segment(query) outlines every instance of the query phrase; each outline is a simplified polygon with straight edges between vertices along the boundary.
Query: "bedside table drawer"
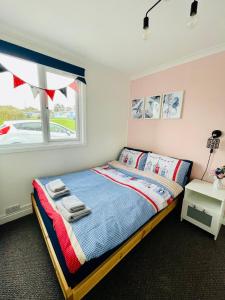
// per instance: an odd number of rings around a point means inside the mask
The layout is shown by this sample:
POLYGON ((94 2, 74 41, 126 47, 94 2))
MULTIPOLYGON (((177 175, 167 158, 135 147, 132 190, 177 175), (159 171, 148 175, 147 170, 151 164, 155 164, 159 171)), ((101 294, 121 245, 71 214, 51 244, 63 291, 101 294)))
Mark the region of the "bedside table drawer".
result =
POLYGON ((213 217, 205 212, 204 210, 200 210, 194 206, 187 205, 187 216, 205 225, 209 227, 211 227, 213 217))
POLYGON ((211 233, 213 233, 217 225, 218 220, 217 213, 209 209, 206 210, 205 208, 199 205, 198 206, 195 204, 184 200, 182 208, 182 217, 193 224, 211 233))

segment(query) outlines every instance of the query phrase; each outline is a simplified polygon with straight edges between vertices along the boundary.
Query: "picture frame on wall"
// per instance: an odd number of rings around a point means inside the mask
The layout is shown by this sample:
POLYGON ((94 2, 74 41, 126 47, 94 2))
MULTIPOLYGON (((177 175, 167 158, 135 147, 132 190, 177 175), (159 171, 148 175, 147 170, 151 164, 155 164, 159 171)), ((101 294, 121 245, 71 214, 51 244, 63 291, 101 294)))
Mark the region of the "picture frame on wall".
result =
POLYGON ((132 109, 131 107, 132 114, 132 118, 135 119, 142 119, 144 114, 144 98, 139 98, 137 99, 133 99, 132 102, 132 109))
POLYGON ((145 109, 144 118, 147 119, 158 119, 160 118, 161 108, 162 96, 160 95, 156 95, 154 96, 149 96, 145 98, 145 109))
POLYGON ((169 93, 163 95, 162 105, 162 109, 161 116, 163 119, 177 119, 181 118, 183 102, 184 91, 178 91, 169 93))

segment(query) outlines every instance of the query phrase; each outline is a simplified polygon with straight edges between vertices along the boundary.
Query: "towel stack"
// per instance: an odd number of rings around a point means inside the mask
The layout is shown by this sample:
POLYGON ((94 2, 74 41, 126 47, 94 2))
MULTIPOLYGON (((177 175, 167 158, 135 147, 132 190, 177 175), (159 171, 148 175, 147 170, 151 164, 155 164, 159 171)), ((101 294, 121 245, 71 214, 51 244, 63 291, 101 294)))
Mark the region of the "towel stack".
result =
POLYGON ((74 195, 70 195, 72 196, 65 197, 60 201, 56 203, 57 208, 62 215, 68 222, 72 222, 76 221, 85 216, 90 214, 91 212, 91 210, 85 206, 85 204, 81 201, 74 195))
POLYGON ((46 189, 49 195, 54 199, 58 199, 60 197, 65 196, 70 194, 70 192, 68 188, 65 185, 61 179, 57 179, 52 181, 51 181, 47 184, 46 185, 46 189))

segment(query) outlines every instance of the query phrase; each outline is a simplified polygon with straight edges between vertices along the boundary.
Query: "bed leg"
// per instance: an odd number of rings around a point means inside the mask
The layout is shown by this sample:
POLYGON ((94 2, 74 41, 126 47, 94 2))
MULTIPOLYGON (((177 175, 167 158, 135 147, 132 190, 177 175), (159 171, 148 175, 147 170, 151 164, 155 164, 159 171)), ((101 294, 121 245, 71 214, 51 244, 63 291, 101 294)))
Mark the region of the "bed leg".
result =
POLYGON ((31 203, 32 213, 34 214, 35 213, 34 209, 33 198, 33 194, 31 194, 31 203))
POLYGON ((68 300, 74 300, 73 293, 72 293, 65 299, 68 300))
POLYGON ((75 294, 77 293, 72 293, 65 299, 70 300, 81 300, 81 298, 77 295, 75 294))

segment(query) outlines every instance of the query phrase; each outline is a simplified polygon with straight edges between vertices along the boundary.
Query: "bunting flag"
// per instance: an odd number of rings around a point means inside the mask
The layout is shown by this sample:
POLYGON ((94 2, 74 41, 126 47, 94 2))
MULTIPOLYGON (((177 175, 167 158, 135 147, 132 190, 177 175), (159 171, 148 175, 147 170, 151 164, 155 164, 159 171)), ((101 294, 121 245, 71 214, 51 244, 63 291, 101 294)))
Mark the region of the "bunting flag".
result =
POLYGON ((14 88, 15 88, 26 83, 26 82, 21 79, 15 75, 13 74, 14 88))
POLYGON ((50 97, 52 101, 53 101, 55 93, 55 90, 51 90, 45 89, 46 94, 50 97))
POLYGON ((86 84, 86 81, 84 77, 77 77, 76 80, 78 80, 85 84, 86 84))
POLYGON ((67 97, 67 87, 59 89, 60 92, 66 97, 67 97))
POLYGON ((13 77, 13 80, 14 88, 16 88, 22 85, 26 84, 30 86, 32 93, 34 98, 36 98, 41 91, 45 91, 45 93, 49 96, 52 101, 54 100, 55 93, 57 90, 61 92, 66 98, 67 96, 67 88, 69 87, 78 93, 79 93, 79 86, 77 82, 78 80, 83 83, 86 84, 86 81, 84 77, 82 77, 78 76, 74 81, 67 86, 59 89, 52 90, 39 87, 35 86, 32 85, 27 82, 26 82, 14 74, 9 70, 7 69, 0 63, 0 73, 7 72, 11 73, 13 77))
POLYGON ((5 72, 8 70, 1 64, 0 65, 0 73, 5 72))
POLYGON ((30 87, 34 98, 36 98, 40 92, 40 89, 37 87, 31 85, 30 87))
POLYGON ((79 92, 79 88, 76 82, 75 81, 73 82, 69 85, 70 88, 78 92, 79 92))

